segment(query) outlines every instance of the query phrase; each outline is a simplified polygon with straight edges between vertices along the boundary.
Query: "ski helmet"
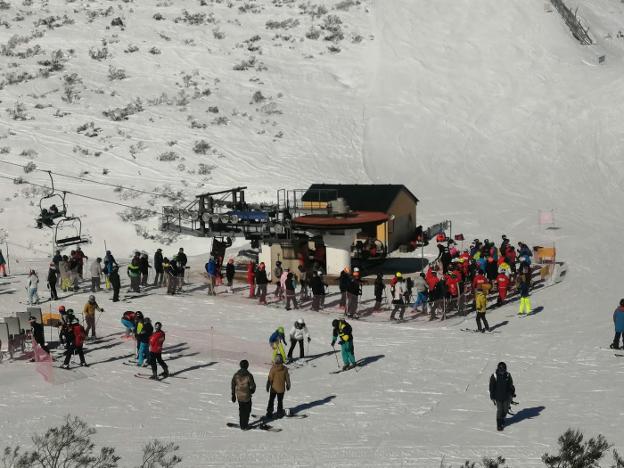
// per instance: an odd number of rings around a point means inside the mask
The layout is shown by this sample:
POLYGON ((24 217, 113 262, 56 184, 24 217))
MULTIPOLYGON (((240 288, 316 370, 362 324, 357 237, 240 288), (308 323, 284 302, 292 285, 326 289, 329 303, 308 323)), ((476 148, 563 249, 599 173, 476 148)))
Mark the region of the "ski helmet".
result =
POLYGON ((239 364, 242 369, 248 369, 249 365, 249 362, 246 360, 241 360, 239 364))
POLYGON ((499 362, 497 366, 497 370, 506 371, 507 369, 506 363, 504 362, 499 362))
POLYGON ((338 319, 334 319, 332 322, 332 326, 334 327, 338 327, 339 324, 339 320, 338 319))
POLYGON ((274 360, 275 364, 279 364, 283 362, 282 357, 280 354, 277 354, 274 360))
POLYGON ((624 298, 622 300, 621 298, 619 305, 624 307, 624 298))
POLYGON ((58 308, 58 312, 61 313, 65 313, 65 309, 66 310, 64 305, 60 305, 58 308))
POLYGON ((141 311, 136 311, 135 317, 139 318, 143 318, 143 315, 141 311))
POLYGON ((159 331, 160 329, 161 331, 162 326, 161 322, 156 322, 154 325, 155 330, 159 331))
POLYGON ((95 302, 95 297, 94 295, 90 295, 88 299, 88 301, 92 303, 93 302, 95 302))
POLYGON ((401 278, 402 277, 402 273, 400 272, 398 272, 394 275, 398 278, 401 278))
POLYGON ((284 334, 284 328, 281 326, 277 328, 277 332, 281 334, 284 334))
POLYGON ((301 318, 297 320, 297 323, 300 325, 305 325, 304 319, 302 318, 301 318))

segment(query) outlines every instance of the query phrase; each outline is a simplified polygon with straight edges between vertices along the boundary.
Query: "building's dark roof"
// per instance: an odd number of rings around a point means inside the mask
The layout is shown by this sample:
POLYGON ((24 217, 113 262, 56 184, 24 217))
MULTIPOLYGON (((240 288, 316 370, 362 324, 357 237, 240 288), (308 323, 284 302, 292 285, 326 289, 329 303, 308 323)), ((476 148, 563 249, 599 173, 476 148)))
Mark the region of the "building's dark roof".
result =
POLYGON ((302 197, 302 201, 307 202, 325 202, 333 200, 339 197, 344 198, 347 204, 352 210, 365 211, 376 211, 387 212, 393 202, 402 190, 417 203, 418 199, 403 185, 359 184, 312 184, 302 197))

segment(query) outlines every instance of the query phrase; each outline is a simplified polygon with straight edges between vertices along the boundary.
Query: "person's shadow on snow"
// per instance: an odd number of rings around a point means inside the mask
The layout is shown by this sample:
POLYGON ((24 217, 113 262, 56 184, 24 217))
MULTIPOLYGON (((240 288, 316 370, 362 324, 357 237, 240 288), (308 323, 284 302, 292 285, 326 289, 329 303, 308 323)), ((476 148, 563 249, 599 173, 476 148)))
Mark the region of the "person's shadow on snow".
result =
POLYGON ((328 403, 336 397, 336 395, 330 395, 322 399, 300 404, 291 408, 290 409, 290 414, 295 415, 305 410, 315 407, 323 405, 328 403))
POLYGON ((359 367, 363 367, 367 365, 375 362, 385 357, 384 353, 379 355, 369 356, 361 359, 356 362, 357 366, 359 367))
POLYGON ((504 422, 506 426, 520 422, 526 419, 531 419, 539 416, 541 412, 545 409, 545 406, 535 406, 537 407, 525 408, 514 414, 504 422))

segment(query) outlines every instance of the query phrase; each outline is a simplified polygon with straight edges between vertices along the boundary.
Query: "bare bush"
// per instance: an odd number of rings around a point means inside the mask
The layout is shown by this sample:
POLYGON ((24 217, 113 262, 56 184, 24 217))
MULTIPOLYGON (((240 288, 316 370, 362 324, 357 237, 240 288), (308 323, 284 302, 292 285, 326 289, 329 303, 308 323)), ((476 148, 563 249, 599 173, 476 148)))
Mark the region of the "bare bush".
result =
POLYGON ((152 46, 148 51, 149 53, 153 55, 157 55, 161 54, 161 50, 154 46, 152 46))
POLYGON ((21 101, 17 100, 14 106, 15 107, 6 109, 6 111, 9 115, 12 120, 17 120, 24 121, 33 119, 27 114, 25 104, 21 101))
POLYGON ((193 151, 197 154, 207 154, 208 152, 212 147, 210 143, 205 140, 198 140, 200 141, 196 141, 193 147, 193 151))
POLYGON ((34 171, 37 167, 37 165, 33 162, 31 161, 24 166, 23 169, 25 173, 30 173, 34 171))
POLYGON ((116 108, 107 110, 103 112, 104 116, 114 121, 127 120, 129 116, 143 111, 144 110, 142 102, 140 98, 136 98, 136 99, 128 104, 122 108, 116 108))
POLYGON ((300 23, 298 19, 288 18, 288 19, 281 21, 270 20, 265 23, 265 27, 268 29, 283 29, 288 30, 297 27, 300 23))
POLYGON ((200 175, 210 175, 215 168, 216 170, 216 166, 212 165, 208 165, 203 163, 199 163, 198 169, 197 173, 200 175))
POLYGON ((327 41, 337 42, 344 39, 344 34, 342 30, 342 20, 336 15, 329 15, 325 17, 323 22, 320 28, 328 33, 322 38, 327 41))
POLYGON ((176 454, 180 447, 172 442, 164 443, 158 440, 152 440, 143 447, 143 457, 142 464, 138 468, 172 468, 181 462, 183 459, 176 454))
POLYGON ((50 59, 38 61, 38 64, 45 67, 48 73, 53 72, 61 71, 64 67, 67 60, 66 56, 61 49, 57 49, 51 53, 50 59))
POLYGON ((133 44, 129 44, 127 48, 125 49, 124 50, 125 53, 133 53, 138 51, 139 49, 139 47, 133 44))
POLYGON ((162 153, 158 156, 158 160, 161 161, 169 162, 174 161, 180 158, 178 154, 172 151, 162 153))
POLYGON ((157 21, 161 21, 165 19, 163 15, 161 13, 157 12, 152 17, 153 19, 157 21))
POLYGON ((252 96, 250 104, 257 104, 266 101, 266 97, 263 95, 261 91, 256 91, 252 96))
POLYGON ((110 56, 107 47, 102 47, 101 49, 95 48, 90 48, 89 50, 89 54, 92 59, 99 61, 103 60, 110 56))
POLYGON ((125 70, 121 68, 115 68, 114 66, 110 65, 109 64, 108 75, 108 79, 111 81, 118 80, 122 80, 127 78, 127 75, 125 70))
POLYGON ((80 99, 80 90, 77 88, 82 85, 82 79, 75 73, 70 74, 63 75, 63 91, 62 100, 66 102, 71 103, 76 101, 80 99))

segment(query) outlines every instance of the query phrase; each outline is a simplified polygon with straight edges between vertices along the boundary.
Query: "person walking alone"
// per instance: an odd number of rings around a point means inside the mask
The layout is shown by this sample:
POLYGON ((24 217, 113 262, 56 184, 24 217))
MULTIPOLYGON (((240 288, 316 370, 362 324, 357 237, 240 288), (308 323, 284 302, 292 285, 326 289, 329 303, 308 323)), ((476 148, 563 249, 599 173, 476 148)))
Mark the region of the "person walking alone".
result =
POLYGON ((500 362, 497 367, 495 373, 491 376, 489 384, 489 390, 490 398, 496 407, 497 409, 496 416, 497 430, 501 432, 504 428, 504 420, 509 411, 512 400, 515 396, 515 389, 511 375, 507 371, 507 367, 504 362, 500 362))
POLYGON ((620 349, 619 347, 620 337, 622 337, 623 345, 624 349, 624 299, 621 299, 619 303, 619 307, 615 309, 613 315, 613 319, 615 331, 615 334, 613 342, 610 346, 613 349, 620 349))

